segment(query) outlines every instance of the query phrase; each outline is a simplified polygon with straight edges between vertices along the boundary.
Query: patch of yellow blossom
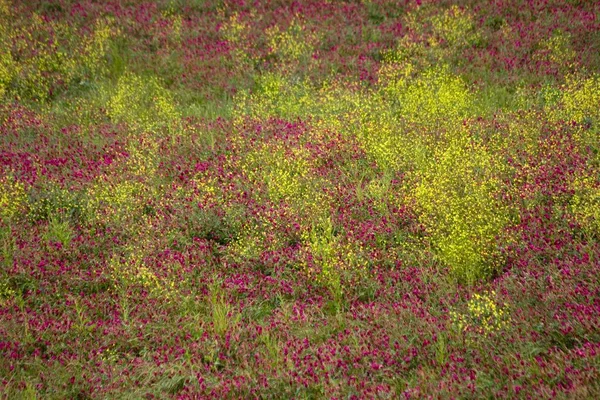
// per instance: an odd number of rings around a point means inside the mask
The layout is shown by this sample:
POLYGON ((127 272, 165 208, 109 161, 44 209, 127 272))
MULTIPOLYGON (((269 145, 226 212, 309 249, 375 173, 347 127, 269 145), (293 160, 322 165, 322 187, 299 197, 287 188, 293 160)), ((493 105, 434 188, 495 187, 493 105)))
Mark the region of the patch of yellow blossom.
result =
POLYGON ((92 76, 101 75, 107 73, 107 67, 104 58, 108 51, 111 39, 120 33, 119 29, 115 27, 112 19, 98 19, 95 23, 91 35, 83 39, 83 43, 81 55, 81 65, 85 68, 86 72, 92 76))
POLYGON ((335 234, 333 225, 330 217, 326 217, 314 222, 311 227, 303 232, 301 236, 304 246, 304 253, 300 265, 301 270, 310 277, 316 280, 316 282, 329 290, 336 301, 341 300, 344 290, 342 283, 342 277, 349 273, 359 278, 366 273, 367 263, 362 246, 358 244, 348 243, 342 243, 341 237, 335 234))
POLYGON ((126 291, 133 287, 138 287, 149 292, 150 295, 156 298, 171 299, 175 296, 176 289, 174 280, 169 280, 161 279, 144 263, 143 254, 139 251, 132 251, 128 256, 122 257, 115 255, 110 259, 109 265, 110 275, 115 288, 120 291, 126 291))
POLYGON ((271 117, 285 118, 292 120, 298 117, 309 115, 310 111, 315 109, 316 97, 313 95, 314 91, 309 82, 303 81, 299 81, 293 82, 281 73, 275 72, 267 72, 258 77, 256 83, 256 90, 251 93, 248 91, 241 91, 237 93, 234 99, 235 106, 234 111, 234 116, 236 120, 240 121, 247 117, 259 119, 267 119, 271 117))
POLYGON ((151 180, 157 173, 159 162, 158 156, 159 146, 156 139, 150 134, 144 132, 136 137, 131 137, 127 144, 127 150, 129 154, 126 164, 129 171, 142 180, 151 180))
POLYGON ((9 282, 6 278, 2 277, 1 279, 0 277, 0 306, 4 306, 8 304, 15 296, 15 291, 9 286, 9 282))
POLYGON ((447 67, 442 66, 426 70, 407 86, 406 90, 397 94, 400 100, 401 115, 408 121, 429 128, 459 126, 472 108, 473 97, 469 89, 461 78, 452 74, 447 67))
POLYGON ((13 58, 10 49, 11 46, 8 19, 10 15, 7 3, 3 1, 0 4, 0 99, 5 94, 8 86, 14 77, 19 74, 19 67, 13 58))
POLYGON ((427 228, 441 261, 447 265, 456 278, 469 284, 490 276, 498 267, 502 260, 498 238, 510 221, 508 207, 495 198, 502 184, 499 174, 502 170, 502 162, 488 152, 484 146, 474 141, 466 131, 459 131, 450 136, 447 145, 438 145, 428 166, 416 172, 416 185, 413 194, 422 222, 427 228))
POLYGON ((436 45, 438 40, 443 40, 448 46, 454 46, 467 45, 477 39, 477 34, 472 15, 466 10, 462 9, 455 5, 446 10, 442 13, 431 17, 431 22, 435 37, 430 39, 430 45, 436 45))
POLYGON ((266 34, 267 42, 272 54, 275 54, 282 62, 291 62, 310 56, 313 51, 313 44, 315 40, 314 36, 307 31, 304 25, 300 22, 298 18, 294 18, 287 29, 283 30, 277 25, 267 29, 266 34))
POLYGON ((587 79, 578 77, 573 75, 567 77, 565 86, 563 88, 563 94, 562 101, 566 115, 566 119, 579 123, 590 122, 600 123, 600 90, 600 75, 593 75, 587 79))
POLYGON ((241 20, 239 14, 235 13, 231 15, 226 23, 224 23, 220 30, 223 36, 228 42, 236 44, 241 43, 243 44, 247 39, 247 33, 249 29, 249 25, 241 20))
POLYGON ((150 189, 143 184, 137 181, 125 180, 118 182, 113 182, 106 180, 98 180, 88 191, 88 199, 87 210, 88 216, 91 222, 111 224, 109 223, 121 223, 132 218, 139 215, 146 200, 152 194, 150 189))
POLYGON ((241 169, 252 181, 263 182, 266 186, 268 196, 271 201, 276 202, 284 201, 288 203, 308 200, 310 183, 309 178, 311 165, 307 157, 306 150, 300 147, 286 149, 283 145, 277 143, 267 145, 247 155, 241 169))
POLYGON ((22 213, 27 205, 28 200, 24 185, 24 184, 16 180, 13 176, 8 175, 6 176, 0 177, 0 219, 5 220, 10 220, 22 213))
POLYGON ((465 312, 461 313, 454 311, 450 312, 451 319, 455 327, 461 332, 471 332, 485 336, 498 332, 507 327, 510 322, 510 318, 506 304, 500 304, 495 301, 496 293, 492 291, 489 293, 479 294, 475 293, 467 304, 467 308, 465 312))
POLYGON ((568 33, 557 29, 549 38, 545 39, 540 42, 540 48, 541 52, 537 53, 534 58, 544 61, 548 61, 561 67, 566 66, 571 69, 575 68, 576 53, 573 49, 571 43, 571 35, 568 33))
POLYGON ((583 228, 586 232, 597 235, 600 234, 600 183, 591 175, 577 177, 573 183, 575 194, 571 201, 571 208, 576 220, 583 228))

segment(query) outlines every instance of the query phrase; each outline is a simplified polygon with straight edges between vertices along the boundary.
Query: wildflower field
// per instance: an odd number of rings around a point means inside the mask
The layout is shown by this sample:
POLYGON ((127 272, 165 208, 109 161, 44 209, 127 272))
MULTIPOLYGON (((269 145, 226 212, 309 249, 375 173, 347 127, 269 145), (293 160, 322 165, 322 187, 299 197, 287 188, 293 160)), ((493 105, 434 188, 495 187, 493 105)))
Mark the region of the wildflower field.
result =
POLYGON ((480 398, 599 399, 600 393, 600 2, 583 0, 301 0, 297 1, 199 0, 27 0, 0 0, 0 399, 361 399, 480 398))

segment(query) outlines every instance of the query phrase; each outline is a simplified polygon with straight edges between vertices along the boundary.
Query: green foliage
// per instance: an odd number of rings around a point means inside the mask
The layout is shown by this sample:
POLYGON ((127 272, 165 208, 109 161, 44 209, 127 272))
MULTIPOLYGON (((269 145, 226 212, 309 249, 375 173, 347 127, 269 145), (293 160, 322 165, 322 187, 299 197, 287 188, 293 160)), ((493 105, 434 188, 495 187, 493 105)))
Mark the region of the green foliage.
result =
POLYGON ((272 367, 276 368, 280 366, 283 358, 281 349, 281 345, 278 339, 272 334, 271 335, 267 330, 260 335, 259 340, 264 345, 265 358, 268 360, 272 367))
POLYGON ((32 383, 28 382, 26 382, 25 387, 16 395, 15 399, 26 400, 36 400, 40 397, 38 397, 38 393, 35 387, 32 383))
POLYGON ((177 133, 180 116, 172 95, 157 77, 144 77, 131 73, 125 73, 118 81, 117 85, 106 106, 108 115, 114 123, 125 123, 134 133, 147 132, 158 132, 164 129, 171 134, 177 133))
POLYGON ((209 300, 211 305, 212 326, 215 334, 222 337, 230 330, 238 324, 241 318, 241 314, 237 311, 235 307, 226 300, 223 290, 219 281, 215 280, 210 288, 209 300))
POLYGON ((16 243, 12 227, 9 225, 0 225, 0 254, 2 257, 2 265, 8 268, 13 265, 14 258, 14 254, 16 250, 16 243))
POLYGON ((98 180, 87 192, 88 200, 86 207, 86 214, 89 222, 93 223, 108 224, 114 223, 119 224, 140 216, 143 210, 143 206, 152 195, 150 188, 139 182, 127 180, 116 182, 98 180))
POLYGON ((314 108, 314 99, 311 95, 313 90, 308 82, 293 82, 280 73, 274 73, 268 72, 260 75, 256 80, 255 90, 251 93, 248 91, 241 91, 235 98, 234 116, 238 118, 250 117, 260 119, 266 119, 270 117, 276 117, 290 119, 300 116, 304 116, 314 108))
POLYGON ((52 186, 49 188, 39 190, 31 194, 29 202, 28 218, 33 222, 48 221, 56 217, 65 218, 73 222, 77 222, 83 219, 86 205, 85 201, 81 193, 61 188, 57 186, 52 186))
POLYGON ((74 235, 73 229, 67 219, 64 219, 57 216, 51 216, 47 228, 47 230, 44 235, 45 240, 49 242, 52 241, 61 243, 62 246, 67 247, 70 243, 74 235))
POLYGON ((313 276, 317 282, 327 288, 330 292, 335 303, 339 305, 343 299, 343 290, 340 269, 343 268, 339 254, 340 247, 338 238, 334 235, 333 226, 330 217, 312 226, 311 230, 307 232, 302 236, 309 252, 311 263, 305 263, 303 267, 307 270, 309 276, 313 276))

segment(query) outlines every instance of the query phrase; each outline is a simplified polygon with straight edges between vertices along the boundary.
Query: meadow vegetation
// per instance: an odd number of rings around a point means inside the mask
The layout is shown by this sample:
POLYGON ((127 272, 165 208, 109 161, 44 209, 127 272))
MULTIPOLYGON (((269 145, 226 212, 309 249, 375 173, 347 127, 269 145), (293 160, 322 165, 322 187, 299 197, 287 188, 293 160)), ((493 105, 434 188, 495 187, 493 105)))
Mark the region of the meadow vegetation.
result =
POLYGON ((254 2, 222 0, 97 1, 0 1, 0 399, 57 398, 600 398, 600 3, 589 1, 338 1, 254 2))

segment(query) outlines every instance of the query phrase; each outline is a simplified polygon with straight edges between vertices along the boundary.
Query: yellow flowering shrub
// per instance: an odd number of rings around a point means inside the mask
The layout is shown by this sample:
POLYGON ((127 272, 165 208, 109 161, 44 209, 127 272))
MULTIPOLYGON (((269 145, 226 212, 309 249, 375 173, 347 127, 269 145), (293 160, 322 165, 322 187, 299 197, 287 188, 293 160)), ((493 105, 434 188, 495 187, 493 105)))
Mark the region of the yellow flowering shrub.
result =
POLYGON ((0 17, 0 98, 2 98, 8 89, 9 85, 15 76, 19 74, 19 67, 13 58, 10 49, 10 45, 8 42, 8 34, 7 27, 4 23, 4 19, 0 17))
POLYGON ((241 229, 238 237, 228 246, 227 251, 229 257, 235 262, 239 263, 244 261, 257 259, 266 249, 264 243, 267 234, 253 225, 247 225, 241 229))
POLYGON ((0 177, 0 219, 7 221, 17 216, 25 210, 28 200, 24 185, 24 184, 18 181, 11 175, 0 177))
POLYGON ((365 96, 357 90, 352 89, 347 82, 332 80, 328 80, 323 83, 321 87, 310 96, 312 100, 312 107, 307 110, 314 119, 313 124, 317 128, 315 131, 321 134, 329 130, 349 135, 353 134, 359 120, 359 110, 364 102, 365 96))
POLYGON ((133 173, 137 177, 143 180, 151 180, 157 173, 159 162, 158 155, 159 145, 154 137, 147 133, 141 133, 140 135, 131 139, 127 144, 127 150, 129 154, 127 161, 127 169, 133 173))
POLYGON ((596 124, 600 123, 600 107, 597 106, 600 104, 600 75, 593 75, 588 78, 584 78, 577 75, 567 75, 565 83, 562 88, 562 98, 560 104, 560 108, 556 110, 549 110, 554 119, 563 119, 569 121, 574 121, 578 123, 591 122, 596 124))
POLYGON ((262 148, 247 155, 242 169, 252 181, 265 183, 269 199, 274 202, 284 201, 289 203, 307 200, 310 192, 310 185, 309 174, 311 166, 306 154, 306 151, 301 148, 286 149, 281 144, 274 144, 272 145, 267 145, 262 148))
POLYGON ((32 194, 28 210, 28 217, 31 221, 35 222, 59 217, 76 218, 81 216, 84 208, 80 193, 61 187, 55 183, 44 189, 32 194))
POLYGON ((100 19, 95 22, 94 27, 90 36, 84 38, 81 53, 81 65, 84 69, 85 73, 93 76, 106 74, 107 68, 104 58, 108 51, 111 39, 115 36, 119 34, 119 30, 113 27, 113 22, 109 19, 100 19))
POLYGON ((571 43, 571 36, 569 33, 558 30, 557 29, 549 38, 545 39, 540 42, 540 52, 534 56, 535 58, 543 61, 547 61, 559 65, 573 66, 573 63, 576 58, 576 53, 573 49, 571 43))
POLYGON ((6 224, 4 225, 0 225, 0 257, 2 262, 0 264, 6 267, 12 267, 14 259, 14 255, 16 248, 16 241, 13 233, 13 229, 11 225, 6 224))
POLYGON ((14 297, 16 293, 15 292, 9 285, 7 280, 4 278, 0 280, 0 306, 4 306, 10 302, 14 297))
POLYGON ((600 185, 593 176, 588 175, 575 178, 573 185, 575 193, 571 201, 571 208, 576 220, 583 228, 586 231, 593 234, 600 234, 600 185))
POLYGON ((111 39, 118 33, 109 20, 96 20, 91 35, 81 35, 73 25, 54 20, 47 21, 40 15, 36 13, 24 20, 22 15, 15 8, 11 9, 4 1, 0 15, 0 96, 10 89, 13 95, 21 99, 45 103, 59 90, 63 90, 95 77, 103 75, 106 71, 106 64, 104 57, 108 50, 111 39))
POLYGON ((51 30, 47 28, 47 23, 39 14, 34 14, 25 26, 10 24, 10 33, 6 39, 12 44, 12 58, 19 61, 13 76, 15 94, 21 98, 44 102, 48 100, 53 90, 57 88, 59 84, 68 84, 76 75, 76 61, 63 47, 71 47, 76 39, 73 28, 62 22, 50 22, 51 30))
POLYGON ((449 46, 464 45, 471 43, 477 38, 477 34, 472 16, 469 12, 454 5, 449 9, 445 10, 443 13, 436 15, 431 18, 431 22, 436 39, 445 41, 449 46))
MULTIPOLYGON (((252 73, 254 69, 254 62, 253 58, 250 54, 250 49, 254 46, 254 41, 249 39, 249 33, 251 28, 249 23, 245 22, 237 12, 226 19, 219 31, 225 40, 232 44, 230 51, 231 68, 238 74, 245 76, 252 73)), ((253 10, 249 16, 250 19, 257 18, 256 14, 253 10)))
POLYGON ((463 119, 468 115, 472 107, 473 98, 467 86, 460 77, 453 75, 447 67, 436 67, 425 71, 417 76, 407 87, 405 91, 400 91, 398 94, 402 116, 408 121, 427 127, 450 126, 456 126, 461 124, 463 119))
POLYGON ((401 62, 383 62, 379 70, 378 79, 378 85, 389 100, 391 102, 398 101, 401 94, 405 92, 415 72, 415 66, 409 62, 399 61, 401 62))
POLYGON ((282 153, 280 157, 276 156, 272 161, 269 172, 264 177, 268 187, 269 198, 275 201, 282 200, 300 200, 306 197, 308 194, 306 183, 301 181, 307 178, 309 167, 307 161, 299 157, 292 159, 285 157, 282 153))
POLYGON ((390 194, 391 178, 389 175, 385 175, 380 178, 375 178, 370 181, 366 186, 365 190, 366 196, 372 200, 376 209, 377 209, 381 212, 386 212, 389 198, 390 194))
POLYGON ((600 132, 600 88, 600 75, 596 74, 586 77, 579 74, 567 75, 565 82, 561 87, 559 92, 553 97, 559 97, 558 101, 553 101, 546 105, 545 110, 547 117, 554 122, 564 121, 568 123, 573 122, 579 124, 574 130, 574 136, 578 145, 583 153, 587 153, 590 148, 595 154, 590 161, 597 165, 600 161, 600 141, 598 133, 600 132))
POLYGON ((294 61, 311 55, 313 50, 313 43, 316 39, 307 32, 305 27, 296 17, 286 30, 282 30, 278 25, 268 28, 266 32, 267 42, 272 54, 276 55, 281 61, 294 61))
POLYGON ((404 80, 410 76, 425 71, 433 66, 443 62, 443 55, 439 47, 434 47, 428 46, 422 41, 416 40, 407 35, 399 39, 394 47, 383 51, 382 56, 383 62, 380 67, 379 75, 380 77, 379 81, 380 87, 386 85, 398 79, 393 76, 401 77, 404 80), (389 78, 394 77, 394 79, 389 78))
POLYGON ((394 170, 400 169, 404 160, 403 157, 405 147, 408 143, 404 139, 406 138, 398 128, 398 120, 388 106, 383 102, 372 99, 365 99, 363 107, 360 107, 360 129, 358 133, 359 142, 367 154, 372 157, 383 170, 389 169, 394 170))
POLYGON ((481 294, 475 293, 472 298, 468 301, 466 311, 461 313, 456 311, 450 311, 451 320, 455 328, 460 332, 469 332, 485 336, 498 332, 507 327, 510 322, 510 318, 506 304, 501 304, 495 301, 496 293, 492 291, 488 293, 481 294))
POLYGON ((452 134, 447 145, 439 145, 428 166, 416 173, 416 186, 413 194, 422 222, 428 230, 439 257, 459 280, 469 283, 488 277, 497 269, 501 260, 498 239, 509 222, 509 208, 498 201, 495 197, 502 183, 498 174, 502 169, 502 164, 481 145, 473 141, 465 131, 452 134))
POLYGON ((16 293, 10 286, 8 280, 4 277, 0 277, 0 306, 4 306, 6 305, 15 297, 16 293))
POLYGON ((334 297, 334 299, 341 299, 343 292, 339 268, 344 267, 342 266, 339 251, 339 238, 334 235, 332 222, 330 218, 326 218, 311 227, 309 231, 303 233, 302 238, 312 259, 311 263, 304 261, 302 267, 308 275, 316 279, 318 283, 328 288, 334 297))
POLYGON ((273 233, 275 228, 271 222, 265 217, 261 217, 257 220, 246 222, 239 230, 237 236, 234 240, 227 248, 227 254, 230 259, 237 263, 256 260, 266 251, 275 251, 281 248, 284 243, 277 237, 273 233))
POLYGON ((182 40, 183 24, 183 19, 181 15, 177 14, 178 15, 174 15, 170 18, 171 20, 171 29, 170 36, 173 41, 177 43, 181 41, 182 40))
POLYGON ((277 233, 279 228, 273 214, 273 210, 267 210, 263 213, 259 214, 257 218, 249 220, 243 222, 243 226, 239 227, 235 240, 227 247, 227 255, 235 262, 240 262, 258 259, 264 251, 276 251, 288 245, 287 240, 277 233))

